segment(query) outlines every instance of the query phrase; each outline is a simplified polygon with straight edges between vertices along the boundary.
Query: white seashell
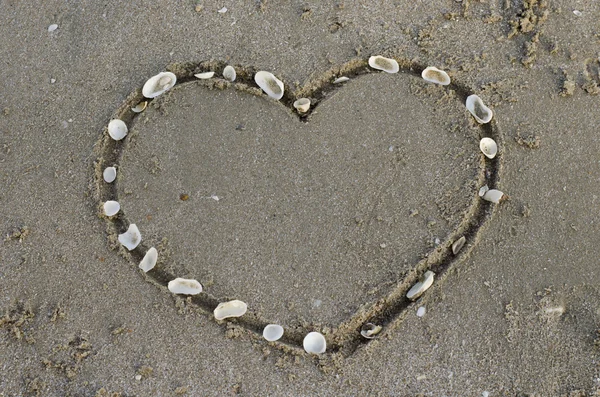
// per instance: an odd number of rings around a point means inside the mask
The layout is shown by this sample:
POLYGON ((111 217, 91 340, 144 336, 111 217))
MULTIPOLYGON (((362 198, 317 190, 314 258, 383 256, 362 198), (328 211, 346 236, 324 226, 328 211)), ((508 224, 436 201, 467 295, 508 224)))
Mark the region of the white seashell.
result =
POLYGON ((52 32, 58 29, 58 25, 56 24, 52 24, 48 26, 48 32, 52 32))
POLYGON ((225 67, 223 71, 223 76, 225 79, 230 81, 233 82, 236 80, 236 72, 234 68, 231 66, 229 65, 225 67))
POLYGON ((413 301, 417 299, 433 284, 434 278, 435 273, 431 271, 427 271, 413 287, 409 290, 407 294, 407 298, 413 301))
POLYGON ((228 11, 227 7, 223 7, 216 12, 220 13, 226 13, 228 11))
POLYGON ((150 78, 144 85, 142 90, 142 94, 147 98, 154 98, 162 94, 174 86, 177 80, 176 75, 170 72, 162 72, 150 78))
POLYGON ((135 224, 130 224, 127 232, 118 235, 118 241, 130 251, 134 249, 138 246, 142 239, 141 235, 138 228, 135 224))
POLYGON ((257 85, 270 97, 276 100, 280 100, 283 96, 284 92, 284 86, 283 82, 276 78, 272 73, 264 71, 260 71, 255 74, 254 79, 257 85))
POLYGON ((479 124, 485 124, 491 121, 493 114, 492 110, 485 105, 480 97, 476 95, 469 95, 466 100, 466 107, 476 120, 479 124))
POLYGON ((478 195, 481 197, 483 197, 488 190, 489 192, 489 187, 486 185, 485 185, 479 189, 478 195))
POLYGON ((158 254, 156 249, 157 248, 151 247, 147 252, 142 260, 139 265, 139 268, 145 272, 152 270, 155 266, 157 262, 158 254))
POLYGON ((422 306, 418 308, 417 313, 416 312, 417 317, 423 317, 426 313, 426 308, 423 306, 422 306))
POLYGON ((492 202, 498 204, 503 197, 504 193, 498 190, 494 189, 489 189, 491 190, 486 191, 482 197, 484 200, 492 202))
POLYGON ((310 107, 311 103, 310 99, 306 98, 300 98, 293 103, 293 105, 299 113, 304 113, 308 111, 310 107))
POLYGON ((103 178, 105 182, 109 183, 113 182, 116 178, 117 173, 116 172, 116 168, 114 167, 107 167, 103 172, 103 178))
POLYGON ((345 76, 341 76, 333 81, 333 84, 337 84, 345 82, 350 80, 351 79, 345 76))
POLYGON ((484 155, 490 159, 493 159, 496 155, 498 150, 496 142, 493 139, 485 137, 487 138, 482 138, 480 142, 480 149, 484 155))
POLYGON ((220 303, 214 310, 214 316, 216 320, 222 320, 226 318, 235 317, 239 317, 245 314, 247 310, 247 304, 239 300, 233 300, 226 302, 220 303))
POLYGON ((106 201, 103 206, 105 215, 109 217, 117 214, 120 210, 120 204, 116 201, 106 201))
POLYGON ((126 125, 122 120, 118 119, 114 119, 109 122, 108 127, 108 132, 111 137, 112 138, 117 141, 121 140, 127 135, 128 129, 126 125))
POLYGON ((316 354, 323 354, 326 350, 326 342, 325 338, 321 333, 317 332, 309 332, 305 337, 303 341, 303 347, 307 353, 316 354))
POLYGON ((365 323, 361 328, 360 332, 363 337, 367 339, 372 339, 376 337, 381 331, 382 330, 382 326, 373 324, 374 323, 365 323))
POLYGON ((215 73, 214 71, 208 71, 210 72, 206 72, 195 74, 194 76, 199 79, 209 79, 213 77, 215 73))
POLYGON ((426 67, 422 72, 422 78, 427 81, 430 82, 442 85, 450 85, 451 80, 446 72, 435 67, 426 67))
POLYGON ((282 326, 275 324, 270 324, 265 327, 263 331, 263 338, 270 342, 279 340, 283 335, 284 333, 284 329, 282 326))
POLYGON ((465 236, 463 236, 458 239, 452 244, 452 251, 454 255, 457 255, 461 249, 462 249, 466 242, 466 240, 465 236))
POLYGON ((130 109, 135 113, 140 113, 146 109, 148 101, 142 101, 135 106, 130 109))
POLYGON ((175 294, 196 295, 202 292, 202 287, 200 283, 196 280, 192 279, 176 278, 176 279, 169 281, 168 286, 169 291, 175 294))
POLYGON ((397 61, 393 59, 387 58, 380 56, 371 56, 368 61, 369 66, 375 69, 384 71, 388 73, 397 73, 399 70, 399 66, 397 61))

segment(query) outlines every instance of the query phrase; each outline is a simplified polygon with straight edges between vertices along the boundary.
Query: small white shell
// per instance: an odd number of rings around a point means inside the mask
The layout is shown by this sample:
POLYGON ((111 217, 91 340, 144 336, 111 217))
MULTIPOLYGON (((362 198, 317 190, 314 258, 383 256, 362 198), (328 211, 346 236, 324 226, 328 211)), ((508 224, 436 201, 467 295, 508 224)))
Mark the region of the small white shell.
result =
POLYGON ((496 142, 492 139, 486 137, 481 139, 480 144, 480 149, 484 155, 490 159, 493 159, 496 155, 498 150, 496 142))
POLYGON ((147 252, 142 260, 139 265, 139 268, 145 272, 147 272, 153 269, 157 263, 158 255, 157 251, 155 247, 151 247, 147 252))
POLYGON ((214 71, 208 71, 210 72, 206 72, 195 74, 194 76, 199 79, 209 79, 213 77, 215 73, 214 71))
POLYGON ((116 168, 114 167, 107 167, 103 172, 103 178, 106 183, 112 183, 116 178, 117 173, 116 172, 116 168))
POLYGON ((451 80, 446 72, 435 67, 426 67, 422 72, 422 78, 427 81, 437 84, 444 85, 450 85, 451 80))
POLYGON ((498 204, 503 197, 504 193, 498 190, 494 189, 489 189, 491 190, 486 191, 482 197, 484 200, 492 202, 498 204))
POLYGON ((58 25, 56 24, 52 24, 48 26, 48 32, 52 32, 58 29, 58 25))
POLYGON ((263 331, 263 338, 270 342, 279 340, 283 335, 284 333, 284 329, 282 326, 275 324, 270 324, 265 327, 263 331))
POLYGON ((480 97, 476 95, 469 95, 466 100, 466 106, 469 112, 471 113, 478 123, 483 124, 490 122, 493 116, 492 110, 485 105, 480 97))
POLYGON ((202 287, 200 283, 196 280, 192 279, 176 278, 176 279, 169 281, 168 286, 169 291, 175 294, 196 295, 202 292, 202 287))
POLYGON ((337 78, 331 83, 336 84, 337 84, 345 82, 350 80, 351 79, 345 76, 342 76, 337 78))
POLYGON ((382 326, 371 323, 365 323, 361 328, 360 332, 363 337, 367 339, 373 339, 381 332, 382 328, 382 326))
POLYGON ((483 197, 488 190, 489 192, 489 188, 486 184, 479 189, 478 195, 481 197, 483 197))
POLYGON ((247 310, 247 304, 239 300, 231 300, 233 301, 224 302, 220 303, 214 310, 214 316, 216 320, 222 320, 226 318, 235 317, 239 317, 245 314, 247 310))
POLYGON ((143 86, 142 93, 145 97, 150 98, 154 98, 162 94, 174 86, 177 80, 176 75, 170 72, 162 72, 150 78, 143 86))
POLYGON ((105 202, 103 206, 105 215, 109 217, 117 214, 120 210, 120 204, 116 201, 112 201, 110 200, 105 202))
POLYGON ((293 103, 293 105, 299 113, 304 113, 308 111, 310 107, 311 103, 310 99, 306 98, 300 98, 293 103))
POLYGON ((418 308, 417 313, 416 312, 417 317, 423 317, 426 313, 426 308, 423 306, 422 306, 418 308))
POLYGON ((223 76, 225 79, 230 81, 233 82, 236 80, 236 76, 237 76, 235 69, 231 66, 229 65, 225 67, 223 71, 223 76))
POLYGON ((326 342, 325 338, 321 333, 317 332, 309 332, 305 337, 303 341, 303 345, 304 349, 307 353, 316 354, 323 354, 326 350, 326 342))
POLYGON ((384 71, 388 73, 397 73, 399 70, 399 66, 397 61, 393 59, 387 58, 380 56, 371 56, 368 61, 369 66, 375 69, 384 71))
POLYGON ((276 100, 280 100, 283 96, 284 92, 284 86, 283 82, 276 78, 272 73, 264 71, 260 71, 255 74, 254 79, 257 85, 270 97, 276 100))
POLYGON ((452 244, 452 251, 454 255, 457 255, 461 249, 462 249, 466 242, 466 240, 465 236, 463 236, 458 239, 452 244))
POLYGON ((127 135, 128 131, 127 125, 123 121, 119 119, 114 119, 109 122, 108 127, 108 132, 111 137, 112 138, 117 141, 121 140, 127 135))
POLYGON ((146 108, 148 103, 147 101, 142 101, 135 106, 130 109, 135 113, 139 113, 143 112, 146 108))
POLYGON ((124 233, 118 235, 118 241, 130 251, 134 249, 138 246, 142 239, 141 235, 138 228, 135 224, 130 224, 128 230, 124 233))
POLYGON ((413 287, 409 290, 407 294, 407 298, 413 301, 419 298, 426 290, 430 288, 433 283, 435 273, 431 271, 427 271, 413 287))

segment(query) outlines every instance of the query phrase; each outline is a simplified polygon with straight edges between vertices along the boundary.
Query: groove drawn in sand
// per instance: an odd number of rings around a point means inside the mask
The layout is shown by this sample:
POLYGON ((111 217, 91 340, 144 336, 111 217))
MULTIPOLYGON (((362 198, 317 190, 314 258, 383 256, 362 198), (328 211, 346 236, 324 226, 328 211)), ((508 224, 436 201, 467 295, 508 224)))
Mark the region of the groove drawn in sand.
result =
MULTIPOLYGON (((495 205, 480 198, 475 190, 465 216, 454 231, 422 260, 415 264, 404 278, 395 282, 395 287, 368 307, 363 307, 332 331, 325 334, 328 346, 326 354, 349 356, 372 339, 362 338, 360 331, 364 323, 371 323, 383 326, 382 335, 399 324, 413 307, 427 299, 427 293, 420 301, 412 302, 406 298, 406 293, 428 269, 437 275, 433 288, 438 287, 455 265, 463 260, 473 248, 484 225, 493 215, 495 205), (451 245, 462 236, 466 236, 467 243, 457 256, 453 255, 451 245)), ((298 116, 303 121, 310 123, 311 113, 336 90, 344 90, 344 85, 332 84, 335 76, 347 76, 353 79, 375 72, 368 67, 367 60, 354 60, 325 73, 305 87, 293 92, 287 89, 280 102, 292 110, 294 102, 299 98, 308 97, 312 99, 312 105, 309 111, 298 116)), ((223 70, 225 63, 219 62, 173 64, 166 69, 177 75, 177 86, 192 82, 210 87, 223 88, 231 87, 257 95, 263 95, 252 79, 257 70, 236 66, 237 79, 234 84, 221 79, 197 80, 193 74, 215 70, 223 70)), ((95 192, 99 205, 109 200, 118 200, 118 178, 112 183, 105 183, 102 174, 104 169, 120 163, 124 147, 123 141, 116 141, 109 137, 105 129, 97 145, 98 159, 95 165, 95 192)), ((477 177, 477 186, 487 185, 491 188, 497 187, 500 177, 502 154, 490 160, 481 155, 477 177)), ((285 327, 284 337, 274 343, 283 350, 294 353, 303 353, 302 342, 305 334, 316 329, 309 327, 285 327)), ((252 311, 252 302, 248 302, 249 310, 243 317, 225 320, 243 327, 260 336, 264 327, 270 323, 252 311)), ((143 97, 140 88, 130 95, 120 108, 115 112, 114 117, 122 120, 130 126, 138 115, 130 109, 142 100, 153 101, 143 97)), ((131 222, 123 211, 106 221, 109 240, 126 231, 131 222)), ((144 275, 148 280, 166 289, 168 282, 178 277, 158 265, 144 275)), ((205 292, 187 299, 210 314, 221 301, 218 297, 205 292)), ((400 67, 398 78, 410 79, 415 78, 421 79, 421 73, 425 67, 407 60, 399 59, 400 67)), ((112 240, 111 244, 118 248, 121 254, 137 266, 149 248, 144 241, 132 251, 127 251, 112 240)), ((494 119, 490 123, 479 125, 481 137, 491 137, 503 148, 503 138, 494 119)), ((447 87, 456 93, 456 99, 464 103, 467 97, 475 92, 454 81, 447 87)))

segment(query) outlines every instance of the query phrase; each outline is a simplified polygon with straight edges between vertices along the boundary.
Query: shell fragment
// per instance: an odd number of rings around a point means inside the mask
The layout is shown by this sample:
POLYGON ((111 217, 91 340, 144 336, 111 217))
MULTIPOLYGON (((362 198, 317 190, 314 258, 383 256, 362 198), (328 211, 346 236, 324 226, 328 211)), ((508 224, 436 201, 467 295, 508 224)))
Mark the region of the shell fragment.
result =
POLYGON ((108 183, 112 183, 116 178, 116 168, 114 167, 107 167, 103 172, 103 177, 104 181, 108 183))
POLYGON ((450 85, 451 80, 446 72, 435 67, 428 67, 423 70, 421 75, 424 80, 437 84, 444 85, 450 85))
POLYGON ((111 138, 117 141, 121 140, 127 135, 128 131, 127 125, 123 121, 119 119, 114 119, 109 122, 108 127, 108 132, 111 138))
POLYGON ((224 302, 220 303, 214 310, 214 316, 216 320, 222 320, 226 318, 235 317, 239 317, 245 314, 247 310, 247 304, 239 300, 231 300, 233 301, 224 302))
POLYGON ((452 251, 454 255, 457 255, 461 249, 462 249, 466 242, 466 238, 467 237, 463 236, 458 239, 452 244, 452 251))
POLYGON ((115 201, 110 200, 105 202, 103 206, 105 215, 109 217, 116 215, 120 210, 120 204, 116 201, 115 201))
POLYGON ((492 202, 498 204, 502 199, 504 197, 504 193, 498 190, 494 189, 490 189, 485 192, 482 197, 484 200, 492 202))
POLYGON ((496 155, 498 151, 498 148, 496 143, 493 139, 485 137, 481 139, 480 144, 480 149, 484 155, 490 159, 493 159, 496 155))
POLYGON ((270 342, 279 340, 283 335, 284 333, 284 329, 282 326, 275 324, 270 324, 265 327, 263 331, 263 338, 270 342))
POLYGON ((326 342, 325 338, 321 333, 317 332, 309 332, 305 337, 303 341, 303 346, 306 352, 312 354, 323 354, 326 350, 326 342))
POLYGON ((143 96, 147 98, 154 98, 162 94, 174 86, 177 80, 176 75, 170 72, 162 72, 150 78, 144 85, 142 91, 143 96))
POLYGON ((283 96, 284 92, 284 86, 283 82, 276 78, 272 73, 264 71, 260 71, 255 74, 254 79, 257 85, 270 97, 276 100, 280 100, 283 96))
POLYGON ((176 278, 176 279, 169 281, 168 286, 169 291, 175 294, 196 295, 202 292, 202 287, 200 283, 196 280, 192 279, 176 278))
POLYGON ((380 56, 371 56, 368 61, 369 66, 375 69, 384 71, 388 73, 397 73, 399 70, 399 65, 397 61, 393 59, 380 56))
POLYGON ((361 328, 360 332, 363 337, 367 339, 373 339, 381 332, 382 328, 382 326, 371 323, 365 323, 361 328))
POLYGON ((146 108, 148 103, 147 101, 142 101, 130 109, 135 113, 139 113, 143 112, 146 108))
POLYGON ((228 65, 224 68, 223 73, 223 77, 227 80, 231 82, 234 82, 236 79, 237 75, 235 70, 232 66, 228 65))
POLYGON ((304 113, 308 111, 310 107, 311 103, 310 99, 306 98, 300 98, 293 103, 294 108, 300 113, 304 113))
POLYGON ((142 260, 139 265, 139 268, 145 272, 147 272, 153 269, 157 263, 158 255, 157 251, 155 247, 151 247, 147 252, 142 260))
POLYGON ((118 235, 118 241, 130 251, 136 248, 140 243, 142 238, 138 228, 137 228, 136 224, 130 224, 128 230, 124 233, 118 235))
POLYGON ((435 273, 431 271, 427 271, 413 287, 409 290, 407 294, 407 298, 413 301, 419 298, 426 290, 430 288, 433 283, 435 273))
POLYGON ((492 110, 485 105, 480 97, 476 95, 469 95, 466 100, 466 106, 469 112, 471 113, 478 123, 483 124, 490 122, 493 116, 492 110))
POLYGON ((338 84, 349 81, 351 79, 345 76, 342 76, 337 78, 333 81, 333 84, 338 84))
POLYGON ((206 72, 195 74, 194 76, 199 79, 209 79, 213 77, 215 73, 214 71, 208 71, 210 72, 206 72))

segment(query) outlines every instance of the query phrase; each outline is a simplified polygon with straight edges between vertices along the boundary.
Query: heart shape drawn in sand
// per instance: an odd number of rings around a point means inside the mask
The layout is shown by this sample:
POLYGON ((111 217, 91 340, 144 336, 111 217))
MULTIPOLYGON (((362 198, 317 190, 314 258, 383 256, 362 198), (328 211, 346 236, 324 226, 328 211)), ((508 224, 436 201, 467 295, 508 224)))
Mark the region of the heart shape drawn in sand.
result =
POLYGON ((132 93, 114 115, 129 127, 129 136, 117 142, 109 137, 105 129, 97 147, 98 160, 95 165, 96 198, 100 204, 112 199, 121 203, 122 212, 107 219, 109 242, 136 267, 152 245, 158 247, 159 263, 143 277, 166 290, 167 283, 177 277, 198 279, 204 286, 203 293, 186 298, 210 314, 220 302, 238 298, 248 303, 248 312, 242 317, 224 320, 260 336, 267 323, 279 323, 286 329, 283 338, 273 343, 284 350, 300 351, 305 334, 319 330, 327 338, 327 353, 347 356, 369 341, 359 333, 365 322, 383 326, 380 336, 399 323, 412 308, 425 302, 428 292, 415 303, 406 298, 407 292, 427 270, 436 273, 434 287, 472 250, 481 227, 492 217, 495 206, 477 196, 481 185, 496 186, 500 177, 501 155, 489 161, 478 149, 479 138, 490 137, 502 146, 502 137, 496 123, 476 124, 463 105, 472 91, 454 81, 446 87, 425 82, 421 77, 424 66, 398 57, 400 73, 388 74, 370 69, 366 60, 354 60, 332 69, 293 91, 287 84, 281 101, 270 100, 254 83, 254 68, 238 66, 235 84, 217 77, 205 80, 195 79, 195 73, 224 70, 224 62, 178 63, 166 68, 177 76, 177 85, 152 101, 142 114, 130 110, 144 100, 140 88, 132 93), (129 252, 116 242, 116 235, 124 232, 132 222, 138 225, 143 238, 141 245, 129 252), (310 111, 299 114, 292 104, 300 97, 312 99, 310 111), (112 183, 104 182, 103 169, 116 166, 118 178, 112 183), (452 253, 452 244, 464 235, 467 243, 457 255, 452 253), (332 83, 340 75, 351 78, 345 83, 332 83))

